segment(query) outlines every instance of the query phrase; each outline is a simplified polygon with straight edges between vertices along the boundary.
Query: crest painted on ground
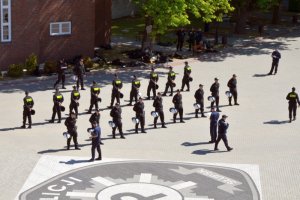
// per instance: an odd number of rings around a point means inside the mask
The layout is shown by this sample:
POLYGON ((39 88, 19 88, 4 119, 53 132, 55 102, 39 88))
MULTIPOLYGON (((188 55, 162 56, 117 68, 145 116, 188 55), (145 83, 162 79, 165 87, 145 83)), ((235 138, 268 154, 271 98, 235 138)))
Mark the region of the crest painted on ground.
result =
POLYGON ((124 161, 120 162, 114 162, 92 165, 61 174, 22 193, 19 198, 21 200, 33 200, 31 199, 42 200, 50 199, 57 200, 68 200, 77 199, 90 200, 94 199, 99 200, 228 200, 260 200, 260 196, 256 186, 251 178, 248 174, 241 170, 225 167, 208 165, 173 162, 129 161, 124 161))

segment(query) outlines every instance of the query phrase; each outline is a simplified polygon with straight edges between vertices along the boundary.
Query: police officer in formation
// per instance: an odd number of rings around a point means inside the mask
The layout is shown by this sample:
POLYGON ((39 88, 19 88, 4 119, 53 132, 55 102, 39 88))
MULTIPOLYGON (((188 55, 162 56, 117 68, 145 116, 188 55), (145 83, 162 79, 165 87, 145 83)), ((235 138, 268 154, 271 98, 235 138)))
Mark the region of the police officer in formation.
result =
POLYGON ((226 120, 228 116, 224 115, 222 115, 222 119, 220 121, 219 119, 218 126, 218 137, 216 141, 214 150, 216 151, 220 149, 218 149, 218 145, 221 139, 224 143, 226 148, 227 148, 227 151, 230 151, 234 149, 232 148, 228 145, 227 134, 227 130, 229 126, 229 125, 226 121, 226 120))
POLYGON ((101 117, 100 112, 101 111, 97 110, 90 116, 89 121, 91 124, 91 126, 93 122, 96 122, 99 126, 100 122, 100 115, 101 117))
POLYGON ((111 102, 110 107, 111 109, 114 104, 115 99, 116 99, 118 104, 120 104, 120 91, 123 86, 123 84, 121 80, 119 79, 118 74, 113 75, 115 76, 115 77, 112 83, 113 87, 112 91, 111 102))
POLYGON ((297 102, 300 107, 299 95, 298 97, 298 94, 294 91, 296 90, 294 86, 292 89, 292 92, 288 93, 287 97, 285 98, 288 100, 289 106, 288 108, 289 112, 289 119, 291 124, 292 120, 292 116, 293 116, 293 120, 296 120, 297 104, 297 102))
POLYGON ((70 116, 74 109, 76 116, 77 119, 78 115, 78 111, 79 103, 80 95, 79 91, 78 91, 76 86, 73 86, 73 91, 71 93, 71 100, 69 108, 70 112, 69 112, 70 114, 70 116))
POLYGON ((275 70, 274 76, 275 75, 276 75, 278 68, 280 58, 281 60, 281 55, 277 49, 275 50, 274 50, 271 56, 272 56, 272 64, 271 69, 268 75, 272 75, 274 70, 275 70))
POLYGON ((211 141, 210 139, 209 143, 215 143, 217 138, 217 130, 219 115, 218 111, 217 113, 215 109, 213 106, 212 111, 210 117, 210 131, 211 141))
POLYGON ((64 100, 64 98, 62 94, 60 93, 58 88, 56 88, 55 94, 53 96, 53 101, 54 103, 53 108, 53 112, 52 117, 50 121, 50 123, 54 123, 55 117, 57 112, 58 118, 58 123, 61 123, 61 114, 62 104, 64 100))
POLYGON ((31 128, 32 124, 31 110, 32 110, 34 103, 33 99, 30 95, 29 97, 29 92, 27 91, 25 91, 25 97, 23 99, 23 104, 24 102, 23 109, 23 126, 22 124, 21 128, 26 128, 26 121, 28 117, 28 121, 29 125, 28 128, 31 128))
POLYGON ((173 96, 173 89, 176 85, 174 81, 175 81, 176 75, 177 74, 173 71, 173 67, 170 66, 169 68, 168 79, 166 85, 165 92, 164 90, 163 96, 167 96, 166 95, 170 86, 171 92, 169 96, 173 96))
POLYGON ((196 100, 196 105, 197 103, 200 107, 200 108, 195 110, 195 117, 198 118, 199 109, 201 113, 201 117, 207 117, 204 114, 204 94, 203 85, 201 84, 200 83, 199 88, 195 93, 194 96, 196 100))
POLYGON ((116 129, 118 128, 120 135, 122 139, 126 139, 125 138, 123 134, 122 127, 122 116, 121 118, 122 111, 119 103, 116 103, 114 107, 113 105, 112 111, 111 109, 110 115, 113 119, 113 123, 116 125, 112 128, 112 134, 114 139, 116 138, 115 135, 116 129))
POLYGON ((81 90, 85 90, 83 80, 85 73, 85 68, 84 64, 83 59, 80 59, 78 63, 75 65, 74 69, 74 73, 77 77, 77 91, 79 88, 79 82, 81 86, 81 90))
POLYGON ((136 122, 135 129, 135 133, 138 133, 138 127, 140 123, 141 129, 142 134, 143 133, 147 133, 146 132, 144 128, 145 124, 145 118, 144 103, 142 98, 140 97, 138 102, 134 105, 133 109, 136 113, 136 117, 139 121, 139 123, 137 123, 136 122))
POLYGON ((77 138, 78 136, 76 122, 76 116, 74 112, 72 112, 70 116, 67 119, 66 117, 65 124, 66 128, 67 126, 67 130, 70 136, 67 140, 67 148, 69 151, 70 147, 71 139, 73 138, 74 145, 76 150, 80 150, 80 148, 78 146, 77 138))
POLYGON ((218 81, 220 79, 216 78, 214 79, 215 81, 212 85, 210 89, 211 93, 211 94, 215 99, 215 101, 211 102, 211 108, 214 107, 214 103, 216 103, 217 112, 221 112, 221 110, 219 108, 219 87, 220 85, 218 81))
POLYGON ((189 66, 187 61, 185 61, 184 74, 182 81, 182 84, 181 91, 183 91, 186 84, 187 87, 187 90, 185 91, 190 91, 190 81, 191 71, 191 67, 189 66))
POLYGON ((65 86, 65 71, 67 68, 67 64, 64 59, 61 59, 59 62, 57 68, 58 66, 57 70, 58 78, 54 85, 54 87, 55 89, 57 85, 61 82, 62 82, 62 89, 66 89, 65 86))
POLYGON ((101 129, 97 123, 98 122, 94 122, 96 121, 92 122, 92 129, 93 127, 91 134, 90 139, 92 139, 92 143, 91 150, 92 158, 90 160, 92 163, 95 160, 95 150, 97 149, 98 154, 98 158, 96 158, 96 160, 102 160, 102 156, 100 144, 101 144, 101 129))
POLYGON ((88 112, 88 114, 91 114, 93 108, 95 105, 96 110, 100 109, 99 108, 98 105, 98 101, 102 99, 100 97, 99 99, 100 90, 101 90, 97 83, 95 82, 97 81, 93 81, 93 85, 91 87, 91 95, 90 106, 88 112))
POLYGON ((153 95, 153 100, 156 96, 156 90, 158 87, 157 83, 159 78, 157 73, 156 73, 154 68, 151 68, 150 78, 147 90, 147 99, 150 100, 150 93, 152 89, 153 95))
POLYGON ((178 91, 177 89, 177 93, 174 96, 172 101, 176 110, 177 110, 177 112, 173 114, 173 122, 176 123, 176 119, 178 112, 180 117, 180 122, 182 123, 186 123, 183 120, 183 111, 182 96, 179 89, 178 91))
POLYGON ((232 77, 228 82, 227 85, 229 88, 229 92, 230 90, 231 96, 229 98, 229 105, 232 106, 232 96, 234 100, 234 105, 239 105, 237 101, 237 95, 238 97, 237 88, 237 81, 236 76, 234 73, 232 77))
POLYGON ((141 85, 140 79, 139 81, 137 78, 135 74, 133 77, 131 90, 130 95, 130 102, 131 103, 127 104, 131 106, 132 105, 133 97, 135 100, 136 103, 138 99, 139 89, 141 85))
POLYGON ((157 128, 157 123, 158 117, 159 115, 161 122, 162 128, 168 128, 165 125, 164 117, 163 104, 163 100, 160 92, 158 92, 157 96, 155 98, 153 104, 154 109, 155 107, 155 112, 159 113, 158 114, 157 118, 156 116, 154 119, 154 128, 157 128))

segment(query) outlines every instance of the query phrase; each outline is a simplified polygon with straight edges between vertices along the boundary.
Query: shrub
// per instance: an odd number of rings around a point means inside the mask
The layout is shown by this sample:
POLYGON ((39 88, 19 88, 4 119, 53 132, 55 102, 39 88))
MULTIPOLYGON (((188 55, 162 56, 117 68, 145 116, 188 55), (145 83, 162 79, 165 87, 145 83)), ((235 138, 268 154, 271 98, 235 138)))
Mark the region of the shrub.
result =
POLYGON ((55 61, 46 61, 44 67, 44 73, 50 75, 48 74, 56 73, 57 69, 57 62, 55 61))
POLYGON ((91 58, 89 57, 85 57, 84 59, 84 63, 85 67, 89 69, 93 68, 93 64, 94 64, 91 58))
POLYGON ((32 54, 26 59, 25 64, 25 69, 27 70, 27 74, 32 75, 35 71, 38 65, 38 59, 37 55, 33 54, 32 54))
POLYGON ((22 64, 13 64, 9 65, 9 68, 7 74, 10 77, 17 78, 22 76, 23 74, 24 65, 22 64))

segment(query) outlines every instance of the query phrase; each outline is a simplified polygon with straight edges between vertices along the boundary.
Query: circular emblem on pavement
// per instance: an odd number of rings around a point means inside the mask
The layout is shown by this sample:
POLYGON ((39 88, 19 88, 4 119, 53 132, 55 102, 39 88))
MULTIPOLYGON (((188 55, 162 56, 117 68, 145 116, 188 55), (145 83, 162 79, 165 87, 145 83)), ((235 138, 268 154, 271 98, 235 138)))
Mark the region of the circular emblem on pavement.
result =
POLYGON ((249 175, 243 171, 231 168, 207 165, 170 162, 130 161, 125 161, 121 162, 114 162, 99 164, 81 168, 64 173, 36 186, 21 194, 19 200, 30 200, 34 199, 41 200, 51 199, 56 200, 76 200, 80 199, 85 200, 90 200, 94 199, 99 200, 230 200, 260 200, 260 195, 254 183, 249 175))

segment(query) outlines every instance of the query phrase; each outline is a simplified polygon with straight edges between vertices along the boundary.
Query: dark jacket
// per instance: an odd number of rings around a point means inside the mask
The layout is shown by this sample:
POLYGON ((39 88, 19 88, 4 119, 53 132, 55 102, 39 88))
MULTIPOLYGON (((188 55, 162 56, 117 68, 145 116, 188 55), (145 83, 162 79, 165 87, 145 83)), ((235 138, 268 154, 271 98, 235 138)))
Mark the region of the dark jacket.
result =
POLYGON ((97 122, 95 123, 99 124, 100 118, 100 112, 98 116, 96 112, 92 114, 89 120, 90 123, 97 122))
POLYGON ((34 103, 33 98, 31 96, 27 96, 23 98, 24 106, 24 108, 28 109, 28 110, 33 107, 34 103))
POLYGON ((222 119, 220 121, 219 119, 218 126, 218 133, 221 134, 226 134, 227 132, 227 130, 229 126, 230 125, 226 122, 224 121, 226 120, 222 119))
POLYGON ((204 90, 199 88, 195 93, 194 98, 195 96, 196 102, 203 102, 204 100, 204 90))
POLYGON ((184 30, 178 30, 176 33, 177 36, 179 41, 184 41, 185 34, 184 30))
POLYGON ((219 83, 213 83, 210 89, 212 96, 219 96, 219 83))
POLYGON ((91 88, 91 98, 98 98, 98 96, 100 93, 101 88, 96 84, 94 85, 92 85, 91 88))
POLYGON ((92 134, 91 135, 93 136, 92 140, 92 144, 95 145, 99 145, 99 143, 101 139, 101 128, 98 126, 96 126, 93 130, 92 134))
POLYGON ((182 95, 180 94, 175 94, 172 101, 174 104, 175 108, 182 108, 182 95))
POLYGON ((61 62, 58 63, 57 72, 59 74, 65 74, 65 70, 67 69, 67 65, 64 61, 64 63, 59 63, 61 62))
POLYGON ((76 119, 74 119, 70 117, 68 117, 65 121, 65 126, 66 126, 69 133, 73 131, 76 131, 76 119))
POLYGON ((136 116, 144 116, 145 113, 144 108, 144 103, 143 102, 141 103, 142 102, 137 102, 137 104, 136 102, 133 108, 133 109, 136 113, 136 116))
POLYGON ((75 64, 74 70, 74 74, 77 75, 81 75, 85 74, 85 66, 84 65, 80 65, 79 62, 76 66, 75 64))
POLYGON ((184 78, 187 79, 190 77, 191 71, 191 67, 189 66, 185 66, 184 69, 184 78))
POLYGON ((294 105, 298 103, 300 106, 300 103, 298 95, 296 92, 291 92, 287 95, 286 99, 289 101, 289 104, 293 104, 294 105))
POLYGON ((132 82, 132 90, 136 90, 135 91, 139 90, 139 89, 141 85, 140 80, 136 79, 133 79, 132 82))
POLYGON ((150 75, 150 84, 156 84, 159 78, 157 73, 153 72, 151 72, 150 75))
POLYGON ((110 115, 113 119, 114 120, 121 120, 122 118, 121 119, 121 114, 122 112, 121 107, 118 107, 114 106, 111 111, 110 114, 110 115))
POLYGON ((217 124, 219 117, 220 114, 217 112, 215 111, 211 113, 210 120, 211 124, 217 124))
POLYGON ((55 104, 62 103, 64 100, 64 98, 62 94, 60 93, 55 93, 53 96, 53 101, 55 104))
POLYGON ((115 81, 114 79, 112 83, 113 87, 113 90, 117 90, 122 88, 123 86, 123 84, 121 80, 119 79, 115 79, 115 81))
POLYGON ((280 58, 281 60, 281 54, 277 51, 273 51, 272 55, 273 61, 273 62, 278 63, 279 61, 280 58))
POLYGON ((78 101, 80 99, 80 95, 79 91, 75 90, 73 90, 71 94, 71 102, 74 103, 76 102, 74 101, 78 101))
POLYGON ((237 80, 233 78, 231 78, 228 82, 227 86, 231 89, 229 90, 236 90, 237 88, 237 80))
POLYGON ((155 107, 155 111, 162 111, 163 109, 163 101, 162 97, 160 97, 156 96, 153 103, 153 107, 155 107))
POLYGON ((168 82, 170 83, 174 81, 176 77, 176 73, 173 71, 172 71, 168 73, 168 82))

